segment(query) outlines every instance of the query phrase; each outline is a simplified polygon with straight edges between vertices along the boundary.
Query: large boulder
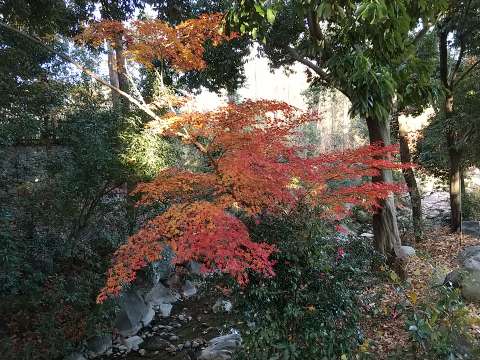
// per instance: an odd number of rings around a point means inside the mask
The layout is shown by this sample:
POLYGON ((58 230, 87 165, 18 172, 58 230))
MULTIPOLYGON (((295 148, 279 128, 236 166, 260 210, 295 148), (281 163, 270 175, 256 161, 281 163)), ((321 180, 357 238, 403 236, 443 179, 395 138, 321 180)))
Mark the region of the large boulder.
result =
POLYGON ((475 245, 473 246, 469 246, 465 248, 459 253, 458 258, 460 265, 464 265, 462 264, 466 261, 465 260, 473 256, 480 255, 480 245, 475 245))
POLYGON ((154 305, 167 304, 175 303, 180 297, 180 295, 168 288, 160 282, 159 282, 147 293, 145 297, 145 301, 154 305))
POLYGON ((480 302, 480 271, 472 271, 467 273, 466 273, 462 282, 462 294, 465 299, 469 301, 476 302, 480 302))
POLYGON ((89 358, 92 358, 107 354, 111 351, 113 346, 112 337, 109 333, 104 335, 99 335, 92 338, 88 340, 87 345, 88 352, 89 358))
POLYGON ((231 359, 232 355, 236 350, 240 348, 242 342, 242 338, 238 332, 233 332, 227 335, 216 337, 210 340, 207 347, 201 351, 201 353, 198 359, 201 360, 227 360, 231 359))
POLYGON ((127 337, 135 335, 140 329, 148 325, 153 320, 155 313, 152 307, 152 304, 145 302, 141 295, 137 291, 131 290, 121 296, 119 300, 119 303, 121 310, 118 315, 115 323, 115 327, 122 336, 127 337))
POLYGON ((476 302, 480 302, 480 245, 466 247, 466 248, 461 251, 458 257, 459 262, 461 266, 460 270, 463 275, 461 279, 461 283, 462 295, 466 300, 476 302))
POLYGON ((462 232, 465 234, 478 238, 480 238, 480 221, 463 221, 462 224, 462 232))
POLYGON ((124 346, 126 346, 128 352, 132 350, 135 351, 138 351, 139 347, 143 342, 143 340, 140 336, 136 335, 122 340, 124 346))

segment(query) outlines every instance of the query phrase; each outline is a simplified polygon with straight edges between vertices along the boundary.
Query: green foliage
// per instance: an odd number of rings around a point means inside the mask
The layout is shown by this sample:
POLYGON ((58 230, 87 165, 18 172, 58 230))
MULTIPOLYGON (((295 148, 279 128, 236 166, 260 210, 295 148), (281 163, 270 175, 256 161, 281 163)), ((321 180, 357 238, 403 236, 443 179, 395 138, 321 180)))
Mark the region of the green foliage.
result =
POLYGON ((432 21, 445 4, 445 1, 427 2, 369 0, 343 1, 318 0, 312 1, 297 0, 263 2, 254 0, 236 1, 228 16, 229 27, 251 35, 258 34, 265 38, 264 50, 275 67, 291 64, 295 61, 301 61, 315 71, 319 82, 342 91, 352 102, 352 114, 386 121, 393 108, 395 98, 401 104, 404 98, 411 102, 423 103, 430 96, 424 97, 432 89, 430 76, 433 68, 417 54, 416 42, 412 38, 420 21, 426 23, 432 21), (268 8, 274 16, 268 16, 268 8))
POLYGON ((131 115, 126 120, 126 126, 120 135, 125 148, 121 156, 122 162, 126 168, 130 169, 132 173, 137 179, 148 180, 156 176, 158 172, 172 165, 179 160, 181 156, 180 151, 181 146, 172 140, 167 140, 151 129, 145 126, 142 118, 135 115, 131 115))
POLYGON ((109 265, 111 253, 126 239, 126 223, 118 220, 125 217, 125 199, 112 195, 112 190, 125 181, 126 173, 119 158, 120 142, 117 135, 122 123, 116 114, 100 108, 94 111, 94 104, 90 103, 89 107, 78 108, 64 119, 56 130, 54 137, 62 140, 62 145, 47 149, 40 147, 24 147, 25 157, 18 155, 18 148, 10 148, 4 152, 16 162, 23 158, 20 169, 16 171, 12 164, 5 162, 5 172, 2 177, 2 211, 0 235, 1 257, 0 277, 2 281, 0 309, 7 331, 0 344, 3 353, 15 359, 55 358, 69 352, 88 335, 109 328, 113 313, 112 303, 99 307, 95 306, 95 298, 104 281, 104 274, 109 265))
POLYGON ((462 200, 462 215, 464 219, 469 220, 480 220, 480 191, 478 190, 468 191, 462 194, 463 195, 462 200))
POLYGON ((277 262, 275 266, 276 276, 271 279, 253 278, 247 289, 241 289, 238 300, 247 317, 250 325, 244 336, 245 343, 243 353, 238 356, 243 359, 333 359, 351 353, 363 341, 358 322, 359 318, 359 309, 356 296, 369 277, 371 261, 373 252, 369 245, 363 241, 329 233, 325 224, 311 217, 313 213, 306 211, 301 214, 296 214, 295 218, 265 220, 254 230, 255 236, 272 241, 279 247, 279 251, 274 257, 277 262))
POLYGON ((448 155, 448 147, 446 139, 446 134, 453 129, 455 134, 455 148, 462 153, 462 167, 467 168, 472 165, 477 166, 480 164, 480 147, 478 146, 480 137, 480 122, 478 116, 480 109, 480 73, 480 69, 470 71, 470 75, 457 85, 454 90, 454 111, 447 119, 442 111, 438 111, 430 121, 429 125, 422 130, 422 137, 417 149, 418 153, 417 155, 419 163, 429 172, 437 176, 447 178, 449 166, 448 155))
POLYGON ((468 329, 472 322, 468 309, 462 301, 460 290, 441 286, 438 289, 438 293, 435 299, 428 301, 424 301, 422 305, 414 306, 413 311, 407 323, 412 341, 422 350, 424 357, 431 359, 454 359, 464 355, 462 349, 460 348, 462 343, 471 343, 474 354, 467 354, 473 358, 478 354, 478 346, 476 349, 472 342, 474 341, 468 333, 468 329))

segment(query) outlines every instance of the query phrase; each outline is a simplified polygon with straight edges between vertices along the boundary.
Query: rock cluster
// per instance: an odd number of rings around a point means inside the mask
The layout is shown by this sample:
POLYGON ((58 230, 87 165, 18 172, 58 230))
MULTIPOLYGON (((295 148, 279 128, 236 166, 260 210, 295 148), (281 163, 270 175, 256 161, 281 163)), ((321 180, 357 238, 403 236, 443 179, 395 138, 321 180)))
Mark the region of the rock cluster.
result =
MULTIPOLYGON (((167 285, 171 268, 168 263, 160 263, 155 265, 156 272, 153 285, 147 288, 132 288, 125 292, 119 297, 118 302, 120 309, 115 322, 115 331, 109 334, 95 336, 87 341, 83 351, 73 353, 65 360, 84 360, 98 358, 123 358, 132 351, 141 356, 154 355, 164 351, 173 354, 182 351, 188 352, 194 358, 209 360, 223 360, 230 359, 232 354, 241 344, 241 338, 238 332, 234 331, 227 335, 217 337, 212 339, 208 342, 201 337, 190 339, 182 339, 176 333, 193 320, 191 316, 185 313, 175 315, 171 313, 175 303, 196 295, 198 291, 194 283, 186 279, 182 286, 173 287, 167 285)), ((227 300, 219 299, 212 307, 212 312, 231 312, 233 305, 227 300)), ((201 331, 201 336, 207 335, 212 328, 205 323, 201 323, 206 330, 201 331)), ((193 272, 200 274, 199 266, 195 262, 192 266, 193 272)))

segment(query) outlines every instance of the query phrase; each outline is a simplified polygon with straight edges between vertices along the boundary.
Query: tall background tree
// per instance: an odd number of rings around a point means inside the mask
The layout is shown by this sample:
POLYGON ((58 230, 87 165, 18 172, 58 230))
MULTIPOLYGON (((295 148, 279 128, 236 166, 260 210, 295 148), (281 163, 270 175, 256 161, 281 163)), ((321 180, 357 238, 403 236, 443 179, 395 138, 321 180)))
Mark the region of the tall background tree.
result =
POLYGON ((440 108, 444 118, 445 134, 449 163, 449 183, 451 218, 450 226, 452 231, 458 230, 461 226, 461 204, 462 142, 463 134, 461 128, 455 120, 459 118, 455 113, 455 89, 470 76, 474 75, 473 71, 480 66, 480 1, 475 0, 459 1, 449 1, 448 7, 437 25, 439 56, 439 77, 443 91, 443 102, 440 108))

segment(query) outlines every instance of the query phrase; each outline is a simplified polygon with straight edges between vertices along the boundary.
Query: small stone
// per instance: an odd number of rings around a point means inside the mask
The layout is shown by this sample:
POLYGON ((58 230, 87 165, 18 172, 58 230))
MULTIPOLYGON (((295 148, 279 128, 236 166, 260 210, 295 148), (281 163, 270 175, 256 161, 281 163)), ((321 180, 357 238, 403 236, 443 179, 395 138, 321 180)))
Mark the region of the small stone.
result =
POLYGON ((218 313, 223 312, 230 313, 233 307, 232 303, 229 301, 228 300, 218 299, 215 303, 212 308, 212 310, 214 313, 218 313))
POLYGON ((200 344, 198 341, 194 340, 193 342, 192 340, 191 347, 193 348, 197 348, 201 345, 200 344))
POLYGON ((189 341, 187 341, 184 343, 184 347, 186 348, 190 348, 192 345, 193 344, 189 341))
POLYGON ((172 341, 178 341, 179 339, 179 337, 175 335, 171 335, 173 336, 170 336, 169 340, 172 341))
POLYGON ((184 347, 184 345, 183 344, 179 344, 177 347, 179 351, 182 351, 184 347))
POLYGON ((397 254, 396 254, 398 258, 402 259, 402 260, 407 258, 410 257, 415 256, 415 250, 413 247, 409 246, 400 246, 400 247, 397 254))
POLYGON ((177 351, 177 348, 174 346, 172 345, 167 348, 166 349, 167 352, 171 352, 172 353, 177 351))
POLYGON ((371 233, 363 233, 359 235, 362 237, 371 238, 372 238, 375 236, 371 233))
POLYGON ((191 281, 187 280, 186 279, 184 286, 182 287, 182 291, 183 295, 187 298, 192 296, 196 294, 197 292, 197 288, 193 285, 191 281))
POLYGON ((170 304, 165 303, 160 305, 160 311, 163 317, 169 317, 171 313, 172 307, 174 307, 170 304))
POLYGON ((145 356, 146 354, 146 350, 145 349, 141 349, 137 352, 142 356, 145 356))
POLYGON ((180 314, 178 317, 179 320, 182 321, 186 321, 186 316, 184 314, 180 314))

